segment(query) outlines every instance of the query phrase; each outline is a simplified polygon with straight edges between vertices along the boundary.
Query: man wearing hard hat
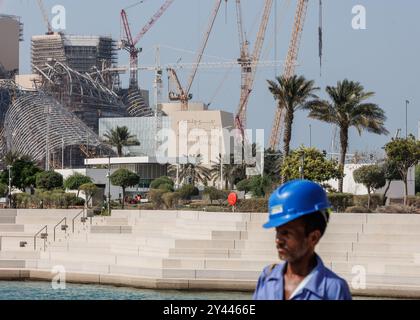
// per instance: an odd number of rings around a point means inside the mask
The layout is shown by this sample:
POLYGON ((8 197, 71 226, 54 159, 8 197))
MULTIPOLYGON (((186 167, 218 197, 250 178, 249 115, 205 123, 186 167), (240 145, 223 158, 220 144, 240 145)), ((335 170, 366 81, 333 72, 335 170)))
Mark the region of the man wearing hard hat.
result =
POLYGON ((315 252, 315 247, 324 233, 329 219, 330 205, 326 193, 322 187, 315 183, 307 180, 293 180, 282 185, 273 192, 269 200, 269 220, 262 227, 276 229, 276 247, 278 251, 279 258, 285 262, 272 265, 265 268, 259 278, 253 298, 259 300, 352 300, 351 294, 347 282, 325 267, 321 259, 315 252))

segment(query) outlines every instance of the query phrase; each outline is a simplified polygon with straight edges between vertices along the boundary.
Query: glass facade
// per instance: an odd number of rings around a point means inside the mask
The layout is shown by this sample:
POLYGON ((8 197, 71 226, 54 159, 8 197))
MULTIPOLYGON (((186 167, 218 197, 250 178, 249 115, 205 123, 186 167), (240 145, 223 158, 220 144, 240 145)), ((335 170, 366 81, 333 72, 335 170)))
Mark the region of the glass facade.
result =
MULTIPOLYGON (((136 136, 141 145, 137 146, 123 147, 123 153, 127 156, 146 156, 153 157, 155 156, 156 144, 157 121, 155 117, 128 117, 124 118, 99 118, 99 134, 100 138, 103 138, 105 133, 117 127, 126 126, 131 134, 136 136)), ((170 128, 170 122, 169 117, 163 116, 165 117, 161 117, 161 129, 170 128)))

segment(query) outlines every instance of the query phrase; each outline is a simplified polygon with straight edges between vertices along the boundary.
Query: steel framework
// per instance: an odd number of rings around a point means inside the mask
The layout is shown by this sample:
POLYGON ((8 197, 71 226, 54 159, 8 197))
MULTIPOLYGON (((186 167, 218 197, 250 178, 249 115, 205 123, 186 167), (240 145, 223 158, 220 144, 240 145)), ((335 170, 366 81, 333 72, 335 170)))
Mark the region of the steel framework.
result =
POLYGON ((41 76, 41 82, 37 85, 39 89, 50 94, 54 97, 71 112, 78 116, 82 120, 92 129, 96 132, 98 131, 98 121, 99 117, 123 117, 128 115, 127 110, 120 98, 114 91, 108 88, 101 78, 90 74, 82 74, 72 69, 62 62, 55 61, 51 63, 46 63, 42 69, 36 66, 33 66, 41 76))
POLYGON ((61 151, 65 148, 74 146, 78 148, 82 145, 88 145, 103 154, 114 154, 110 147, 102 143, 97 135, 81 120, 68 110, 54 98, 41 92, 26 92, 18 97, 10 106, 6 113, 4 121, 4 137, 7 142, 7 151, 16 151, 31 156, 34 160, 41 161, 50 161, 49 156, 61 151))

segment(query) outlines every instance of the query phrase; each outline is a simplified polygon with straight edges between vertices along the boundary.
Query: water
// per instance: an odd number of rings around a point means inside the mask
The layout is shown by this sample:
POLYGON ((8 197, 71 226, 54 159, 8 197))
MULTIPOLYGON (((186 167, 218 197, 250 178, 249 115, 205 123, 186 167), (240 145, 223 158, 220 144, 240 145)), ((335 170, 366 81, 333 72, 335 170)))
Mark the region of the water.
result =
POLYGON ((156 290, 140 289, 121 287, 95 285, 73 284, 67 283, 65 290, 53 290, 50 282, 40 282, 26 281, 22 282, 4 281, 0 281, 0 300, 250 300, 252 297, 252 293, 236 292, 212 292, 190 291, 164 290, 156 290))
MULTIPOLYGON (((252 296, 252 292, 228 292, 206 291, 194 291, 160 290, 138 289, 132 288, 97 285, 75 284, 67 283, 65 290, 53 290, 50 282, 20 281, 0 281, 0 300, 251 300, 252 296)), ((395 298, 361 297, 354 296, 353 300, 390 300, 395 298)))

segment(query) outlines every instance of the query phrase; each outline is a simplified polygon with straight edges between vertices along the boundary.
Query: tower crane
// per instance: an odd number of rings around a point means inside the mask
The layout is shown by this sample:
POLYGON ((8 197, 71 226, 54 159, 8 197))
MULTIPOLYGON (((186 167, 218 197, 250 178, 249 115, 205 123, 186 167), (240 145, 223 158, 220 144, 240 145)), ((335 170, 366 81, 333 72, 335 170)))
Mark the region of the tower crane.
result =
POLYGON ((240 130, 242 137, 244 137, 244 129, 246 125, 246 113, 250 95, 252 91, 257 70, 257 66, 259 62, 267 28, 273 3, 273 0, 265 0, 264 9, 259 29, 251 56, 249 52, 249 43, 245 36, 243 28, 241 4, 240 0, 236 0, 237 23, 239 32, 240 46, 241 57, 237 60, 241 67, 241 93, 239 105, 235 117, 235 128, 240 130))
POLYGON ((175 70, 172 68, 168 68, 167 70, 170 77, 177 87, 177 93, 173 92, 169 92, 169 99, 173 101, 181 101, 181 110, 188 111, 188 101, 192 98, 192 94, 190 94, 190 91, 199 66, 200 64, 212 30, 218 13, 222 2, 222 0, 216 0, 214 8, 212 12, 208 26, 204 36, 204 38, 196 57, 194 67, 193 67, 187 84, 185 88, 183 88, 180 82, 175 70))
MULTIPOLYGON (((289 78, 293 76, 295 72, 295 67, 298 55, 301 39, 303 29, 307 11, 308 3, 309 0, 298 0, 298 2, 294 20, 294 25, 291 40, 289 46, 288 52, 283 73, 283 77, 289 78)), ((282 128, 282 124, 284 115, 284 108, 277 108, 271 133, 269 147, 273 150, 277 150, 279 145, 280 137, 282 128)))
POLYGON ((47 26, 47 31, 48 29, 47 35, 49 35, 53 34, 53 30, 50 22, 49 19, 45 6, 43 2, 43 0, 37 0, 37 2, 43 16, 43 18, 47 26))
POLYGON ((135 38, 133 38, 129 24, 127 14, 124 8, 121 12, 121 18, 123 23, 126 39, 123 39, 121 43, 121 47, 129 52, 130 56, 130 87, 138 87, 138 56, 141 49, 137 48, 136 46, 142 37, 146 34, 165 12, 175 0, 166 0, 165 2, 152 17, 148 22, 141 30, 135 38))

